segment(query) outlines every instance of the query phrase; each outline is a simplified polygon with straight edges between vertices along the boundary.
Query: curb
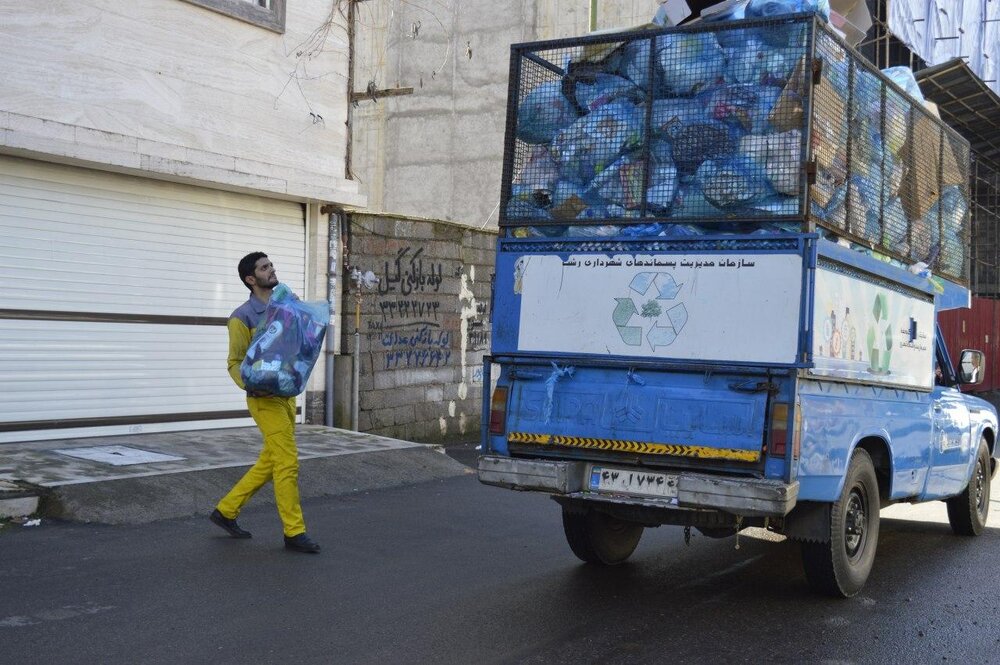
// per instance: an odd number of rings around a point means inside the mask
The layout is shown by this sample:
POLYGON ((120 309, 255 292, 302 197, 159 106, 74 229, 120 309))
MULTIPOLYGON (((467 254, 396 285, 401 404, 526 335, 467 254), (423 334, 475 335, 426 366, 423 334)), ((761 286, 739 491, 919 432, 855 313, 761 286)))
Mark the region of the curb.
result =
MULTIPOLYGON (((119 525, 146 523, 159 520, 209 514, 221 497, 249 469, 249 465, 72 484, 50 487, 40 502, 39 512, 44 517, 74 522, 86 522, 119 525)), ((335 496, 444 479, 472 473, 468 467, 448 457, 439 446, 420 446, 300 460, 299 487, 301 499, 335 496)), ((274 506, 273 493, 266 485, 248 504, 247 508, 274 506)))

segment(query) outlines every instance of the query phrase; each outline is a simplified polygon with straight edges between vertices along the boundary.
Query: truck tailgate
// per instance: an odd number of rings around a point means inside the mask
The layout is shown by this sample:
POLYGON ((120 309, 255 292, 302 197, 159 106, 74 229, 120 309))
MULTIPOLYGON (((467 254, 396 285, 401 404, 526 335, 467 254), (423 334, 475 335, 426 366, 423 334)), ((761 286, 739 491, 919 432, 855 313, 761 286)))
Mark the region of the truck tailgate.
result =
POLYGON ((507 443, 547 446, 554 450, 583 449, 632 453, 668 458, 679 457, 757 463, 761 458, 768 396, 765 377, 742 374, 713 373, 709 374, 660 371, 635 371, 619 368, 549 366, 516 369, 511 383, 507 427, 507 443))

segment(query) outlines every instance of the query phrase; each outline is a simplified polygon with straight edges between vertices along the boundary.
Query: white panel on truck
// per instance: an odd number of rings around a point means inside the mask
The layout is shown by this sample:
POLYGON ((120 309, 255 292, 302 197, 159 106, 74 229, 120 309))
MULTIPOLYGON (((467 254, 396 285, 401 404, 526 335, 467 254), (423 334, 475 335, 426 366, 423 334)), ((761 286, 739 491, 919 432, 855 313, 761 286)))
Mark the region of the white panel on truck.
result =
POLYGON ((576 353, 752 363, 795 363, 798 344, 803 264, 799 254, 731 253, 724 254, 574 255, 565 260, 553 255, 522 256, 515 270, 515 291, 521 294, 518 346, 520 351, 576 353))
POLYGON ((930 295, 907 290, 892 283, 832 264, 821 264, 816 271, 815 302, 813 313, 813 375, 924 389, 930 389, 933 384, 934 333, 935 317, 934 303, 930 295))

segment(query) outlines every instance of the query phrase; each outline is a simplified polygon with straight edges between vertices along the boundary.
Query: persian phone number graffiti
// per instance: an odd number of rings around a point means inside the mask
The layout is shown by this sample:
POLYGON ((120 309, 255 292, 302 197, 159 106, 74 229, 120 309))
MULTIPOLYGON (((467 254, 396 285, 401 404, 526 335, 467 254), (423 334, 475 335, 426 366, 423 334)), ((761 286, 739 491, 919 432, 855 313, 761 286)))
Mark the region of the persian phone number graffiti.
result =
POLYGON ((451 333, 446 330, 433 330, 427 325, 416 331, 389 331, 382 334, 380 340, 384 351, 385 369, 396 369, 406 367, 422 367, 432 368, 445 366, 449 363, 451 355, 450 345, 451 333))

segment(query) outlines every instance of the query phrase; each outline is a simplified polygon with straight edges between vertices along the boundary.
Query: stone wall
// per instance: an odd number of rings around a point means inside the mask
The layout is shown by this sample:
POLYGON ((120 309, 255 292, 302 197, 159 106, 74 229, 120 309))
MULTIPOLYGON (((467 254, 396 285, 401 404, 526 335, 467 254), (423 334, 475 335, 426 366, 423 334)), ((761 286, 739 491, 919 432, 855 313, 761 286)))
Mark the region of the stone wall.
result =
MULTIPOLYGON (((374 273, 380 280, 376 287, 361 293, 359 430, 420 442, 477 438, 481 420, 482 360, 490 345, 490 302, 496 232, 479 231, 451 223, 377 214, 352 214, 349 219, 344 264, 374 273)), ((355 289, 345 280, 342 350, 353 355, 355 323, 355 289)))

